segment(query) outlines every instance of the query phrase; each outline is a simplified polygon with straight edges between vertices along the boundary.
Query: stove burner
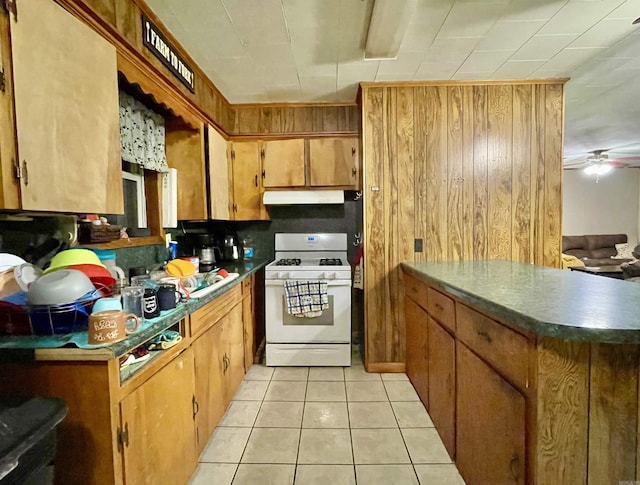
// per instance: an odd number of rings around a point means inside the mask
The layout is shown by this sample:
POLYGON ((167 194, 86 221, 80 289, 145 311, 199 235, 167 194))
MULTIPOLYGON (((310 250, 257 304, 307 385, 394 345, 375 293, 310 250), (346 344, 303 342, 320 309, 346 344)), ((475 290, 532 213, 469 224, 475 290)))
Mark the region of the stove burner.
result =
POLYGON ((341 259, 337 258, 321 258, 319 264, 321 266, 340 266, 343 264, 342 263, 341 259))
POLYGON ((286 259, 280 259, 276 261, 275 265, 280 266, 297 266, 301 264, 301 260, 297 258, 288 258, 286 259))

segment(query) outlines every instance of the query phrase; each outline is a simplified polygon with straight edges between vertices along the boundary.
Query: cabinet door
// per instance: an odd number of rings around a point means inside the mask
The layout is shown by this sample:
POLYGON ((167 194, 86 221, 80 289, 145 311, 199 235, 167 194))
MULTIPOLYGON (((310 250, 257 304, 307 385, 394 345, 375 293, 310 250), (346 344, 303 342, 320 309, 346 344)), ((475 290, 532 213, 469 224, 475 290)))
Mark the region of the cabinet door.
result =
POLYGON ((193 389, 194 391, 194 370, 192 350, 187 349, 138 388, 121 401, 121 426, 129 434, 123 448, 125 482, 130 484, 187 483, 197 464, 197 456, 195 450, 193 389))
POLYGON ((209 189, 209 214, 211 219, 222 220, 230 220, 230 195, 233 189, 230 183, 230 175, 229 164, 227 158, 227 143, 214 127, 209 125, 207 130, 208 142, 209 189))
POLYGON ((11 33, 18 152, 21 169, 21 196, 23 209, 68 212, 124 213, 123 200, 120 149, 116 48, 90 28, 51 0, 30 0, 20 3, 19 22, 12 14, 11 33))
POLYGON ((204 149, 204 127, 201 123, 198 129, 186 128, 177 122, 167 123, 166 130, 166 154, 169 167, 177 168, 177 220, 207 220, 207 208, 204 149))
POLYGON ((458 385, 457 408, 457 443, 456 464, 467 483, 488 484, 500 483, 519 484, 525 483, 525 397, 520 393, 465 346, 460 343, 457 350, 457 371, 458 385))
POLYGON ((262 211, 261 191, 259 182, 260 164, 260 158, 259 145, 257 141, 249 141, 245 142, 232 142, 230 151, 232 163, 233 179, 233 217, 237 220, 259 220, 263 218, 262 211))
POLYGON ((224 371, 224 391, 225 403, 230 402, 241 383, 244 376, 244 341, 243 318, 243 305, 239 302, 228 314, 225 319, 222 332, 223 346, 227 362, 224 371))
POLYGON ((0 92, 0 209, 17 209, 21 208, 18 178, 16 176, 16 150, 13 87, 13 79, 11 61, 11 52, 9 27, 10 23, 9 15, 0 15, 0 68, 4 72, 5 89, 0 92))
POLYGON ((196 426, 196 433, 197 453, 201 453, 220 420, 224 414, 226 407, 223 394, 223 353, 221 341, 222 325, 213 326, 194 341, 192 347, 194 360, 195 382, 195 398, 197 403, 196 426))
POLYGON ((456 379, 455 356, 455 339, 432 318, 428 316, 428 358, 429 380, 429 413, 436 427, 449 454, 453 458, 455 454, 455 405, 456 379))
POLYGON ((305 160, 304 156, 305 152, 303 139, 296 139, 292 140, 282 140, 266 141, 262 142, 262 148, 261 152, 262 160, 263 178, 262 183, 263 187, 298 187, 305 186, 305 160))
POLYGON ((406 345, 406 371, 409 378, 425 407, 429 408, 428 387, 428 318, 427 313, 410 298, 405 298, 406 345))
POLYGON ((309 170, 311 186, 337 186, 358 187, 358 138, 326 138, 310 139, 309 144, 309 170))

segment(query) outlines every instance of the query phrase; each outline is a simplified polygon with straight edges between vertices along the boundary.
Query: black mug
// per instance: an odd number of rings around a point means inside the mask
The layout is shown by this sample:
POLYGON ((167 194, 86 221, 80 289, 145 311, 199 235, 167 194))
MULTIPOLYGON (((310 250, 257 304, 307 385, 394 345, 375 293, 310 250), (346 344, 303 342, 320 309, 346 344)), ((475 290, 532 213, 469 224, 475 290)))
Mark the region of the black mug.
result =
POLYGON ((159 307, 156 289, 148 287, 144 289, 143 302, 143 310, 145 318, 153 318, 159 316, 160 312, 160 307, 159 307))
POLYGON ((177 303, 180 299, 181 295, 176 289, 175 285, 171 283, 163 283, 158 286, 157 293, 158 306, 160 310, 169 310, 175 308, 177 303))

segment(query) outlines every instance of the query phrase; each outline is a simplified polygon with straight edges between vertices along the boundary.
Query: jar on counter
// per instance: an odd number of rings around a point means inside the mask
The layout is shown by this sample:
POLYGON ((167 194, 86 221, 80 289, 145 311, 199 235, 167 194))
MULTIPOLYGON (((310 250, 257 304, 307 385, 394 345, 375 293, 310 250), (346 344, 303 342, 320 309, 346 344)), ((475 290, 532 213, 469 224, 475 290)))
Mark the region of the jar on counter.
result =
POLYGON ((252 236, 247 236, 242 240, 244 260, 245 258, 245 260, 254 258, 255 246, 254 240, 252 236))

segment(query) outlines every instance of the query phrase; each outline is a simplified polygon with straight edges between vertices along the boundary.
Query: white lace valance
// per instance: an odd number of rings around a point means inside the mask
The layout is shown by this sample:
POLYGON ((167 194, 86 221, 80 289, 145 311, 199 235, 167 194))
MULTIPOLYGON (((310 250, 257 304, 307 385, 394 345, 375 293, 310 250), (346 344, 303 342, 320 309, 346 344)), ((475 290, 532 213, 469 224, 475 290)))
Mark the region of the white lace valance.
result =
POLYGON ((162 172, 168 171, 165 149, 165 122, 163 117, 120 90, 119 95, 120 111, 119 109, 121 145, 121 158, 127 162, 140 165, 146 169, 162 172))

